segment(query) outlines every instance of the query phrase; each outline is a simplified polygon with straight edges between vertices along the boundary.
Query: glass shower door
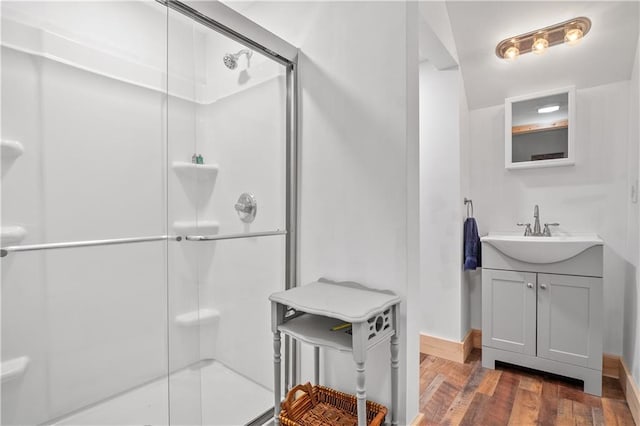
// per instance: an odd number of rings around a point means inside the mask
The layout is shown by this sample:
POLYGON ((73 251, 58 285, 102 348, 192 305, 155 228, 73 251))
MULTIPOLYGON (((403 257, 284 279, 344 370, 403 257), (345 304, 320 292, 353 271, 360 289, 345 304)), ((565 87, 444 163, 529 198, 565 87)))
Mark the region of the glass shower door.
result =
POLYGON ((166 150, 165 128, 167 7, 152 1, 96 2, 2 1, 2 12, 2 120, 0 145, 2 161, 2 261, 2 425, 60 424, 65 425, 168 424, 166 246, 166 204, 165 178, 166 150))
POLYGON ((171 9, 169 13, 168 88, 168 163, 169 167, 168 226, 184 240, 169 247, 169 362, 170 366, 169 397, 172 424, 240 425, 249 422, 273 406, 272 346, 269 294, 285 288, 287 261, 286 249, 287 161, 287 68, 273 59, 171 9))

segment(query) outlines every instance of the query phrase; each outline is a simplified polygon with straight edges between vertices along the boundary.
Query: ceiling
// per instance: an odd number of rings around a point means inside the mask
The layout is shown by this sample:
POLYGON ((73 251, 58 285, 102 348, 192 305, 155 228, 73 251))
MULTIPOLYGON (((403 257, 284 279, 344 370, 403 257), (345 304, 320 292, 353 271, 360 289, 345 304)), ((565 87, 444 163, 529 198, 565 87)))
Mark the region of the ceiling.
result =
POLYGON ((540 91, 574 85, 577 89, 630 79, 637 45, 640 14, 638 1, 617 2, 609 1, 552 2, 548 1, 529 2, 519 1, 449 1, 446 3, 459 64, 463 77, 469 108, 473 109, 502 104, 505 98, 540 91), (561 22, 580 16, 586 16, 592 20, 592 29, 578 46, 559 45, 552 47, 543 55, 525 54, 510 62, 498 58, 495 54, 495 46, 503 39, 561 22))

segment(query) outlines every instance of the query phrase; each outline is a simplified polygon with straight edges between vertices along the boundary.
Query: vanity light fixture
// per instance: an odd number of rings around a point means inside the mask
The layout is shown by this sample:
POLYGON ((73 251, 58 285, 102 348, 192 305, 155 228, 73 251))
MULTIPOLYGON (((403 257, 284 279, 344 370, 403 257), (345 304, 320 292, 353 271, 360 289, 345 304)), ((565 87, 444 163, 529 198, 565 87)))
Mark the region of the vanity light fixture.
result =
POLYGON ((559 110, 559 105, 552 105, 548 106, 542 107, 537 110, 539 114, 554 112, 559 110))
POLYGON ((549 47, 563 43, 570 45, 576 45, 589 31, 591 27, 591 22, 589 18, 585 17, 579 17, 561 23, 506 39, 501 41, 497 46, 495 52, 498 57, 502 59, 513 60, 519 55, 524 53, 533 52, 537 54, 544 54, 549 47))

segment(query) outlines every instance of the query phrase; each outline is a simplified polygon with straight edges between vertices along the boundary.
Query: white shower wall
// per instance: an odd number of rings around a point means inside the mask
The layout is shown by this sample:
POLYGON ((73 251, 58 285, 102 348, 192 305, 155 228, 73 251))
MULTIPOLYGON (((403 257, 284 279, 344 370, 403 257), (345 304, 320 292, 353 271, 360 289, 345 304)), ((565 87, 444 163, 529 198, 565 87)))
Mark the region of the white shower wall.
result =
MULTIPOLYGON (((174 221, 218 220, 220 233, 284 229, 285 173, 284 68, 254 54, 248 82, 241 84, 236 79, 244 64, 233 72, 222 66, 222 54, 208 52, 222 36, 209 30, 193 29, 190 21, 172 14, 169 24, 169 59, 167 64, 167 10, 155 2, 116 2, 88 4, 3 2, 2 67, 2 139, 21 141, 26 152, 14 161, 2 160, 2 226, 21 225, 28 233, 22 244, 174 234, 174 221), (203 155, 206 163, 217 163, 220 169, 214 182, 186 181, 171 169, 172 161, 190 161, 194 151, 203 155), (255 223, 243 226, 232 208, 241 192, 254 192, 260 205, 255 223), (168 99, 166 95, 166 66, 170 72, 168 99), (237 87, 228 87, 231 74, 237 87)), ((2 361, 28 355, 30 362, 24 375, 2 385, 2 424, 35 424, 54 419, 167 374, 167 358, 172 372, 203 359, 213 358, 266 387, 271 387, 269 324, 267 295, 284 287, 284 236, 213 243, 161 242, 11 254, 2 260, 2 361), (200 309, 214 309, 221 313, 216 322, 192 328, 176 325, 174 316, 200 309)), ((172 420, 179 422, 181 410, 203 407, 204 402, 182 401, 176 391, 171 395, 172 420)), ((238 43, 219 50, 238 50, 238 43)))

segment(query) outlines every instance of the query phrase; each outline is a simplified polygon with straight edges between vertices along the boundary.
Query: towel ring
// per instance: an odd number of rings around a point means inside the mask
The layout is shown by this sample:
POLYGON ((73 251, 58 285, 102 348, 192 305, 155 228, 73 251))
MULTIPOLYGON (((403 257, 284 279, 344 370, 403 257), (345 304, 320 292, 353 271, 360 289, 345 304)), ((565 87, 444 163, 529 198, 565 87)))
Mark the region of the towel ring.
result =
POLYGON ((467 209, 467 218, 474 217, 473 204, 472 200, 465 197, 464 200, 464 204, 466 205, 467 209), (472 212, 471 213, 471 214, 468 213, 472 212))

